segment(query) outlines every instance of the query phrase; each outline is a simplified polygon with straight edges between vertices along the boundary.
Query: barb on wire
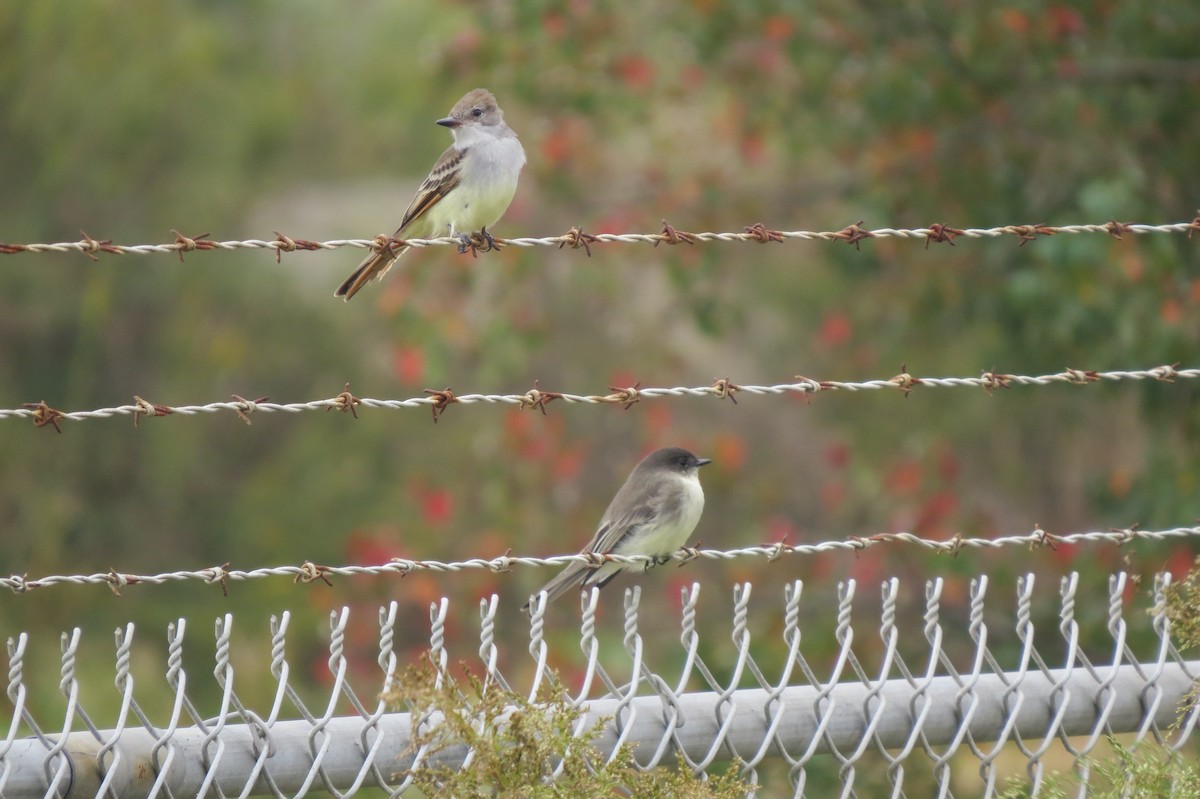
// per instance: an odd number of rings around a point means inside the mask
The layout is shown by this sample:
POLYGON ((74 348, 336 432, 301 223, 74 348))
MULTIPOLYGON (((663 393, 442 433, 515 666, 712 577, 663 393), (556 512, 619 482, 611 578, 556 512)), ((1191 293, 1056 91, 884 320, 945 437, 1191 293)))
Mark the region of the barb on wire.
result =
POLYGON ((151 402, 136 394, 132 404, 88 410, 66 412, 49 406, 45 401, 24 404, 21 408, 0 409, 0 419, 31 419, 37 427, 51 426, 61 433, 61 423, 132 415, 136 427, 142 417, 184 416, 231 411, 249 425, 251 413, 296 413, 320 410, 348 411, 357 419, 358 409, 375 408, 391 410, 429 408, 436 423, 450 405, 499 404, 545 412, 550 401, 589 405, 619 405, 627 410, 644 399, 694 397, 736 400, 734 395, 765 396, 795 394, 812 394, 842 391, 896 390, 907 396, 917 388, 980 388, 989 393, 1001 388, 1061 384, 1088 385, 1101 382, 1152 380, 1168 383, 1200 377, 1200 368, 1180 368, 1174 364, 1139 370, 1102 371, 1068 368, 1061 372, 1034 376, 985 371, 978 377, 916 377, 904 365, 900 374, 890 378, 861 381, 827 381, 795 376, 795 382, 770 385, 739 384, 723 377, 708 385, 670 387, 610 386, 608 395, 584 395, 545 390, 536 383, 524 394, 460 394, 449 388, 424 390, 424 396, 388 400, 358 397, 350 393, 349 384, 334 397, 303 402, 275 403, 264 397, 251 400, 235 394, 230 401, 174 406, 151 402))
MULTIPOLYGON (((120 587, 194 580, 226 587, 227 583, 274 577, 286 577, 300 585, 319 581, 331 586, 330 577, 393 575, 402 577, 420 571, 444 574, 484 570, 499 573, 511 572, 514 567, 557 568, 576 562, 591 567, 605 563, 646 566, 662 565, 663 559, 648 556, 587 553, 543 557, 515 556, 508 552, 497 557, 447 561, 395 558, 385 564, 334 566, 316 564, 308 560, 297 566, 281 566, 239 570, 230 568, 228 563, 204 569, 140 575, 111 571, 82 575, 54 575, 31 579, 23 573, 0 578, 0 586, 18 594, 59 585, 108 585, 118 596, 120 587)), ((775 543, 723 550, 682 547, 668 559, 682 564, 696 559, 723 561, 759 556, 771 564, 786 555, 807 556, 831 552, 857 552, 880 545, 912 545, 935 553, 955 556, 967 549, 996 549, 1013 546, 1056 550, 1058 546, 1096 543, 1122 546, 1138 540, 1158 541, 1200 537, 1200 525, 1159 530, 1142 530, 1132 527, 1054 535, 1038 527, 1026 534, 989 538, 970 538, 959 533, 948 539, 928 539, 909 532, 882 533, 806 544, 775 543)))
MULTIPOLYGON (((786 239, 803 241, 842 242, 859 248, 863 240, 885 238, 911 239, 926 244, 947 243, 953 246, 957 238, 994 238, 1008 236, 1016 237, 1023 245, 1040 237, 1062 234, 1106 234, 1120 240, 1126 234, 1183 233, 1189 236, 1200 231, 1200 213, 1189 222, 1140 224, 1112 221, 1102 224, 1073 224, 1057 226, 1042 224, 1005 225, 985 228, 957 228, 935 222, 924 228, 863 228, 863 219, 836 231, 774 230, 757 223, 744 227, 741 232, 688 232, 677 229, 664 219, 662 231, 657 233, 586 233, 576 225, 563 234, 544 237, 494 238, 495 245, 525 247, 548 246, 582 249, 589 255, 593 244, 666 244, 722 242, 782 243, 786 239)), ((260 249, 274 252, 278 261, 282 252, 330 250, 346 247, 372 249, 394 240, 385 234, 371 239, 340 239, 321 242, 294 238, 275 230, 275 239, 214 241, 206 234, 191 237, 172 229, 175 241, 158 244, 115 245, 111 240, 98 240, 83 232, 81 240, 52 243, 0 243, 0 254, 79 252, 96 261, 98 253, 122 255, 175 254, 182 259, 185 252, 248 249, 260 249)), ((460 240, 451 236, 425 239, 405 239, 403 245, 420 248, 431 246, 461 246, 460 240)))

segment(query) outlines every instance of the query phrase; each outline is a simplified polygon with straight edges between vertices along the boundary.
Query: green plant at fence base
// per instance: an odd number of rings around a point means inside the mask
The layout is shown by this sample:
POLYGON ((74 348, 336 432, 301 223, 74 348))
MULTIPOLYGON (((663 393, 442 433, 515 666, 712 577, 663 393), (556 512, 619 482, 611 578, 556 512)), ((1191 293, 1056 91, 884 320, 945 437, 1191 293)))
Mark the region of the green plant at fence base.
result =
MULTIPOLYGON (((1157 744, 1142 747, 1133 751, 1110 739, 1112 755, 1101 760, 1092 761, 1093 769, 1089 777, 1087 795, 1093 799, 1113 799, 1129 797, 1171 797, 1175 799, 1197 799, 1200 795, 1200 772, 1195 763, 1187 761, 1177 753, 1157 744)), ((1056 773, 1046 778, 1037 795, 1041 799, 1065 799, 1078 794, 1076 781, 1067 775, 1056 773)), ((1021 799, 1032 796, 1031 791, 1024 778, 1013 778, 998 799, 1021 799)))
POLYGON ((723 774, 697 777, 685 766, 662 767, 643 772, 634 767, 632 754, 625 749, 608 763, 593 745, 603 726, 597 724, 577 738, 573 732, 583 713, 563 694, 549 695, 538 703, 492 684, 486 686, 471 675, 461 682, 445 674, 439 686, 436 672, 428 665, 410 668, 385 698, 393 707, 406 706, 414 713, 410 756, 425 748, 425 761, 417 768, 404 771, 397 777, 412 777, 414 785, 425 794, 464 797, 522 796, 530 799, 617 796, 684 799, 721 799, 745 796, 749 786, 738 774, 735 763, 723 774), (467 766, 439 762, 439 754, 466 746, 474 753, 467 766), (441 715, 438 724, 421 727, 418 723, 426 711, 441 715), (550 777, 561 762, 561 772, 555 780, 550 777))
POLYGON ((1170 620, 1172 637, 1181 650, 1200 646, 1200 556, 1198 556, 1188 574, 1180 581, 1172 584, 1166 588, 1166 616, 1170 620))
MULTIPOLYGON (((1176 799, 1200 799, 1200 767, 1162 744, 1152 743, 1132 750, 1111 739, 1112 756, 1102 759, 1091 759, 1094 771, 1089 780, 1088 796, 1103 799, 1122 797, 1172 797, 1176 799)), ((1200 646, 1200 556, 1188 574, 1183 580, 1169 586, 1165 592, 1165 613, 1171 624, 1171 636, 1182 651, 1200 646)), ((1070 777, 1062 773, 1049 776, 1037 796, 1049 799, 1057 799, 1075 795, 1077 791, 1070 777)), ((1030 788, 1014 778, 1001 795, 1001 799, 1018 799, 1031 795, 1030 788)), ((1176 731, 1196 702, 1197 692, 1195 688, 1189 698, 1182 703, 1172 733, 1176 731)))

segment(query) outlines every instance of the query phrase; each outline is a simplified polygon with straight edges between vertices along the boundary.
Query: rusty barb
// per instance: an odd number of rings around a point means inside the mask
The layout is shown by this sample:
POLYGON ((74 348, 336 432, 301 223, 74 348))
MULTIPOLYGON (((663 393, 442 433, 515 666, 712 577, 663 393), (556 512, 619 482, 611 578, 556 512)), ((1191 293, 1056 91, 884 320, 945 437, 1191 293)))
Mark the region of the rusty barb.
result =
POLYGON ((435 400, 431 406, 433 422, 436 424, 449 405, 458 401, 453 391, 448 387, 442 390, 424 389, 424 393, 431 396, 435 400))
POLYGON ((954 247, 954 239, 963 235, 965 231, 936 223, 929 226, 929 233, 926 239, 925 248, 927 251, 930 243, 948 243, 954 247))
POLYGON ((337 410, 341 412, 350 412, 356 420, 358 416, 356 408, 362 401, 350 392, 350 383, 346 382, 343 391, 334 398, 330 404, 326 407, 326 411, 333 410, 337 410))
POLYGON ((1008 375, 992 371, 982 373, 981 378, 984 382, 982 386, 990 396, 996 389, 1005 389, 1010 388, 1011 382, 1008 375))
POLYGON ((62 431, 59 421, 66 417, 64 413, 56 409, 51 407, 43 400, 37 403, 25 403, 22 407, 32 412, 31 416, 35 426, 39 428, 49 425, 53 427, 60 435, 62 431))
POLYGON ((744 228, 744 232, 754 240, 764 244, 773 242, 782 243, 784 239, 784 235, 782 231, 768 229, 761 223, 755 223, 755 224, 744 228))
POLYGON ((281 262, 281 254, 284 252, 294 252, 298 250, 305 250, 309 251, 318 250, 322 248, 321 244, 317 242, 303 239, 293 239, 278 231, 274 231, 276 237, 275 241, 277 245, 276 252, 276 263, 281 262))
POLYGON ((739 232, 683 232, 664 220, 660 233, 585 233, 581 226, 573 226, 561 235, 503 239, 481 232, 470 235, 468 245, 458 236, 423 239, 401 239, 384 233, 369 239, 316 241, 294 238, 276 230, 272 239, 213 241, 207 233, 191 237, 172 229, 173 242, 157 244, 116 245, 109 239, 96 239, 81 231, 81 240, 55 243, 0 243, 0 255, 80 252, 95 261, 99 253, 118 255, 175 254, 182 260, 185 253, 216 250, 257 249, 272 251, 278 260, 283 252, 331 250, 350 246, 390 253, 404 247, 453 246, 472 253, 509 246, 524 247, 549 246, 583 249, 590 257, 592 244, 607 243, 669 245, 725 242, 781 243, 786 239, 815 242, 843 242, 859 248, 865 239, 897 238, 923 241, 927 250, 930 243, 948 243, 954 246, 957 238, 987 239, 1008 236, 1019 239, 1021 246, 1040 237, 1062 234, 1105 234, 1119 240, 1130 234, 1175 233, 1191 236, 1200 231, 1200 212, 1187 222, 1152 224, 1129 223, 1112 220, 1102 224, 1072 224, 1055 226, 1044 224, 1005 225, 987 228, 958 228, 936 222, 924 228, 865 228, 863 219, 836 231, 782 230, 767 228, 762 222, 746 226, 739 232))
POLYGON ((558 249, 568 246, 574 249, 583 248, 587 256, 591 258, 591 252, 590 245, 598 241, 597 237, 590 234, 585 233, 581 228, 573 226, 564 234, 559 238, 558 249))
POLYGON ((695 244, 697 240, 696 234, 676 230, 666 219, 663 219, 663 229, 660 240, 655 242, 655 248, 660 243, 664 243, 672 245, 683 243, 691 245, 695 244))
MULTIPOLYGON (((1055 235, 1059 232, 1056 228, 1043 224, 1036 224, 1032 225, 1014 226, 1011 233, 1021 238, 1020 247, 1034 240, 1039 236, 1051 236, 1055 235)), ((1108 223, 1104 227, 1106 232, 1110 232, 1108 223)))
POLYGON ((133 414, 134 422, 134 426, 138 428, 141 416, 145 415, 150 416, 165 416, 174 413, 174 409, 169 406, 150 402, 137 395, 133 395, 136 409, 133 414))
POLYGON ((833 238, 843 241, 854 246, 856 250, 860 250, 860 242, 864 239, 877 237, 875 233, 861 227, 863 220, 859 220, 859 222, 853 224, 836 233, 832 234, 833 238))
POLYGON ((306 560, 300 567, 293 579, 293 583, 311 583, 317 580, 321 580, 327 585, 332 587, 332 583, 328 576, 330 572, 330 567, 316 564, 306 560))
POLYGON ((911 392, 913 387, 922 384, 922 380, 908 373, 907 363, 901 366, 901 373, 893 378, 889 381, 900 389, 906 398, 911 392))
POLYGON ((613 386, 609 386, 609 391, 614 393, 603 398, 603 401, 623 404, 623 409, 627 411, 635 404, 639 402, 641 397, 640 388, 641 384, 639 380, 633 386, 624 388, 613 386))
POLYGON ((736 392, 740 390, 740 387, 727 378, 720 378, 715 381, 712 387, 718 399, 729 399, 735 406, 737 403, 736 392))
POLYGON ((172 232, 175 236, 175 247, 180 263, 184 262, 184 253, 200 250, 212 250, 218 248, 218 243, 208 240, 210 233, 205 233, 195 237, 189 237, 184 235, 177 230, 172 229, 172 232))
POLYGON ((264 396, 260 397, 254 400, 249 400, 239 395, 235 394, 231 397, 236 403, 232 409, 244 423, 249 427, 252 423, 249 415, 258 410, 259 404, 267 401, 271 398, 264 396))
POLYGON ((542 391, 539 386, 539 381, 535 379, 533 386, 524 396, 524 401, 521 406, 523 408, 536 408, 540 410, 543 416, 547 415, 546 405, 555 400, 564 398, 560 392, 542 391))

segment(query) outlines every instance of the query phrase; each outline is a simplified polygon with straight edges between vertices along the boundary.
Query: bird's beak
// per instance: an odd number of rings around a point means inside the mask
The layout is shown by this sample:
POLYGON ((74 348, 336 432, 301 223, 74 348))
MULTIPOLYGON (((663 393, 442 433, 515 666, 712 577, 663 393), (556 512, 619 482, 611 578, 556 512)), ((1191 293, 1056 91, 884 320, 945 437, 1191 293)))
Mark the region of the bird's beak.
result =
POLYGON ((461 126, 462 122, 452 117, 446 117, 436 121, 436 124, 453 129, 461 126))
POLYGON ((697 458, 697 468, 712 463, 712 459, 702 458, 697 458))

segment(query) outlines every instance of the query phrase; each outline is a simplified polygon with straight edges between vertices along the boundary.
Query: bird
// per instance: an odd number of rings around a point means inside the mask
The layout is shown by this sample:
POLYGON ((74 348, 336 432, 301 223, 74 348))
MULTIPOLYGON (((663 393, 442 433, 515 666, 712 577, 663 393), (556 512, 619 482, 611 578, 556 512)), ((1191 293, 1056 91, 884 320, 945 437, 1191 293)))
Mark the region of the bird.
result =
MULTIPOLYGON (((525 153, 515 132, 505 123, 503 113, 490 90, 478 88, 467 93, 455 104, 447 117, 437 120, 436 124, 450 128, 454 141, 438 159, 416 193, 393 237, 426 238, 455 235, 461 240, 460 253, 472 246, 469 234, 478 230, 490 247, 495 244, 487 229, 502 217, 515 195, 519 174, 526 161, 525 153)), ((396 260, 410 248, 385 246, 370 253, 338 288, 334 295, 347 301, 369 282, 384 275, 396 260)))
MULTIPOLYGON (((663 561, 686 543, 700 520, 705 500, 698 473, 699 468, 710 463, 711 459, 701 458, 682 448, 670 447, 653 451, 636 466, 609 504, 591 540, 579 554, 643 555, 654 558, 644 569, 663 561)), ((623 570, 634 570, 641 566, 608 562, 601 565, 573 562, 539 590, 546 592, 548 603, 578 584, 582 591, 594 586, 603 587, 623 570)), ((528 613, 534 596, 521 609, 528 613)))

